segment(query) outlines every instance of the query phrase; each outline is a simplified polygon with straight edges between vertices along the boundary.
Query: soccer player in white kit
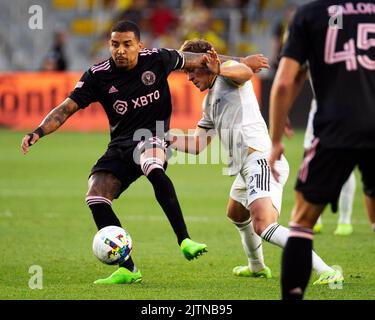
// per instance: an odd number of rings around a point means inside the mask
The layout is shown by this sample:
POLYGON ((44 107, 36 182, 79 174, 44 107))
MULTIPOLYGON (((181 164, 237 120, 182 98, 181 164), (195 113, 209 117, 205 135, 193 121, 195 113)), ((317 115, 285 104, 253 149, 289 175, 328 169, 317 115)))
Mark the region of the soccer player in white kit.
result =
MULTIPOLYGON (((289 231, 277 222, 281 208, 283 187, 288 178, 289 168, 287 160, 282 156, 276 165, 281 175, 278 183, 272 176, 268 164, 268 160, 271 144, 267 127, 261 114, 257 100, 250 80, 253 75, 253 71, 245 65, 234 61, 227 61, 222 64, 211 44, 204 40, 191 40, 185 42, 181 49, 183 51, 201 53, 209 52, 206 57, 208 70, 200 70, 196 69, 186 70, 189 80, 202 91, 210 89, 203 102, 203 117, 199 122, 194 136, 171 136, 172 143, 171 147, 183 152, 198 154, 211 142, 214 132, 218 134, 224 146, 229 151, 228 174, 236 177, 230 192, 227 215, 229 219, 233 222, 240 234, 243 247, 248 259, 248 265, 235 267, 232 272, 238 276, 249 276, 271 278, 271 272, 264 262, 262 248, 262 239, 281 247, 285 246, 289 231)), ((338 271, 331 268, 313 251, 314 267, 320 278, 313 284, 329 284, 338 271)))
MULTIPOLYGON (((354 170, 350 175, 348 179, 342 187, 340 194, 339 201, 339 215, 338 224, 334 234, 337 235, 345 236, 349 235, 353 232, 353 228, 351 224, 351 217, 354 197, 356 186, 356 180, 354 170)), ((314 98, 311 103, 307 126, 305 133, 304 140, 304 150, 309 150, 315 137, 313 130, 313 124, 314 116, 316 112, 317 108, 316 100, 314 98)), ((321 216, 320 216, 315 225, 313 229, 315 233, 320 233, 323 226, 323 222, 321 216)))

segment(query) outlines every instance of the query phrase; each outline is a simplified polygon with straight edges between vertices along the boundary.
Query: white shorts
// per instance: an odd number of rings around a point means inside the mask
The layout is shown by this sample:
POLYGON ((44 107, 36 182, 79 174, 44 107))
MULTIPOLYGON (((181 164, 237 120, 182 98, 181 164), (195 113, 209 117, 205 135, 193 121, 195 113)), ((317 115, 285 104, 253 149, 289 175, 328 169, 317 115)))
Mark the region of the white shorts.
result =
POLYGON ((269 155, 263 152, 255 151, 247 157, 243 166, 232 185, 230 193, 230 197, 234 200, 241 203, 247 209, 254 200, 261 198, 270 197, 274 206, 280 215, 282 200, 283 187, 287 180, 289 173, 289 166, 286 159, 283 155, 280 160, 276 161, 276 168, 280 174, 279 182, 276 181, 272 175, 268 163, 269 155))

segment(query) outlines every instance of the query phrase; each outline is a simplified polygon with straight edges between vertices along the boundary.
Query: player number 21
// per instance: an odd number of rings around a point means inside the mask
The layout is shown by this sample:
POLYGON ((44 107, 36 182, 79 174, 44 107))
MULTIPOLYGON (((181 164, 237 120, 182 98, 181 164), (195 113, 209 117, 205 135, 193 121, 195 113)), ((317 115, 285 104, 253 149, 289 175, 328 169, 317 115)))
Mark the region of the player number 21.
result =
MULTIPOLYGON (((358 63, 364 68, 371 70, 375 70, 375 61, 370 59, 367 55, 356 55, 355 40, 351 38, 348 42, 344 43, 344 51, 335 51, 337 38, 339 30, 338 28, 329 27, 327 31, 325 46, 325 62, 328 64, 332 64, 340 62, 345 62, 347 71, 353 71, 358 69, 358 63)), ((371 23, 358 23, 357 38, 357 49, 367 50, 375 46, 375 38, 369 38, 369 33, 375 33, 375 24, 371 23)))

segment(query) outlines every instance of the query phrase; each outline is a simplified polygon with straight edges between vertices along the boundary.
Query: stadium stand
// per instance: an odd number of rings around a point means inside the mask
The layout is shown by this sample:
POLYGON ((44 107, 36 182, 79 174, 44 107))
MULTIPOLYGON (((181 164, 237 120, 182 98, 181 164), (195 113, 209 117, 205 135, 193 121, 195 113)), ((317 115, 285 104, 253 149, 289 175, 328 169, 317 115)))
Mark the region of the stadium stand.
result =
MULTIPOLYGON (((147 46, 158 46, 175 47, 185 39, 198 36, 203 37, 208 37, 210 41, 217 44, 219 50, 232 55, 241 55, 253 52, 261 52, 267 55, 271 54, 272 25, 281 17, 283 9, 291 1, 281 0, 215 1, 179 0, 165 0, 170 12, 177 17, 177 27, 158 37, 154 36, 149 21, 153 11, 152 1, 142 0, 137 1, 127 0, 43 0, 37 1, 43 11, 43 30, 33 30, 27 27, 28 21, 32 15, 28 11, 30 7, 35 4, 32 0, 24 1, 0 2, 0 71, 27 70, 39 70, 43 60, 53 42, 53 36, 56 31, 64 31, 68 33, 68 40, 65 47, 70 70, 82 70, 106 54, 104 40, 113 21, 121 17, 138 17, 147 46), (193 24, 189 24, 188 10, 195 6, 194 11, 190 11, 190 15, 198 16, 201 11, 197 10, 198 5, 202 7, 200 10, 208 12, 209 18, 201 31, 193 24)), ((302 0, 297 3, 307 2, 302 0)))

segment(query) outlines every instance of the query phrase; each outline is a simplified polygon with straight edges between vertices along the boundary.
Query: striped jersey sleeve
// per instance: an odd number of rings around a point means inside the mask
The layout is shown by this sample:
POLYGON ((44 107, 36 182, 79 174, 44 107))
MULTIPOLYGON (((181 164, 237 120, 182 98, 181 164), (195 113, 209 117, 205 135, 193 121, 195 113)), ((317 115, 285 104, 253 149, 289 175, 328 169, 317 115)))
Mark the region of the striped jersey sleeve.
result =
POLYGON ((176 50, 172 49, 168 49, 162 48, 163 49, 158 49, 158 51, 160 55, 167 72, 167 74, 175 70, 179 70, 183 68, 185 63, 184 57, 182 53, 176 50))

